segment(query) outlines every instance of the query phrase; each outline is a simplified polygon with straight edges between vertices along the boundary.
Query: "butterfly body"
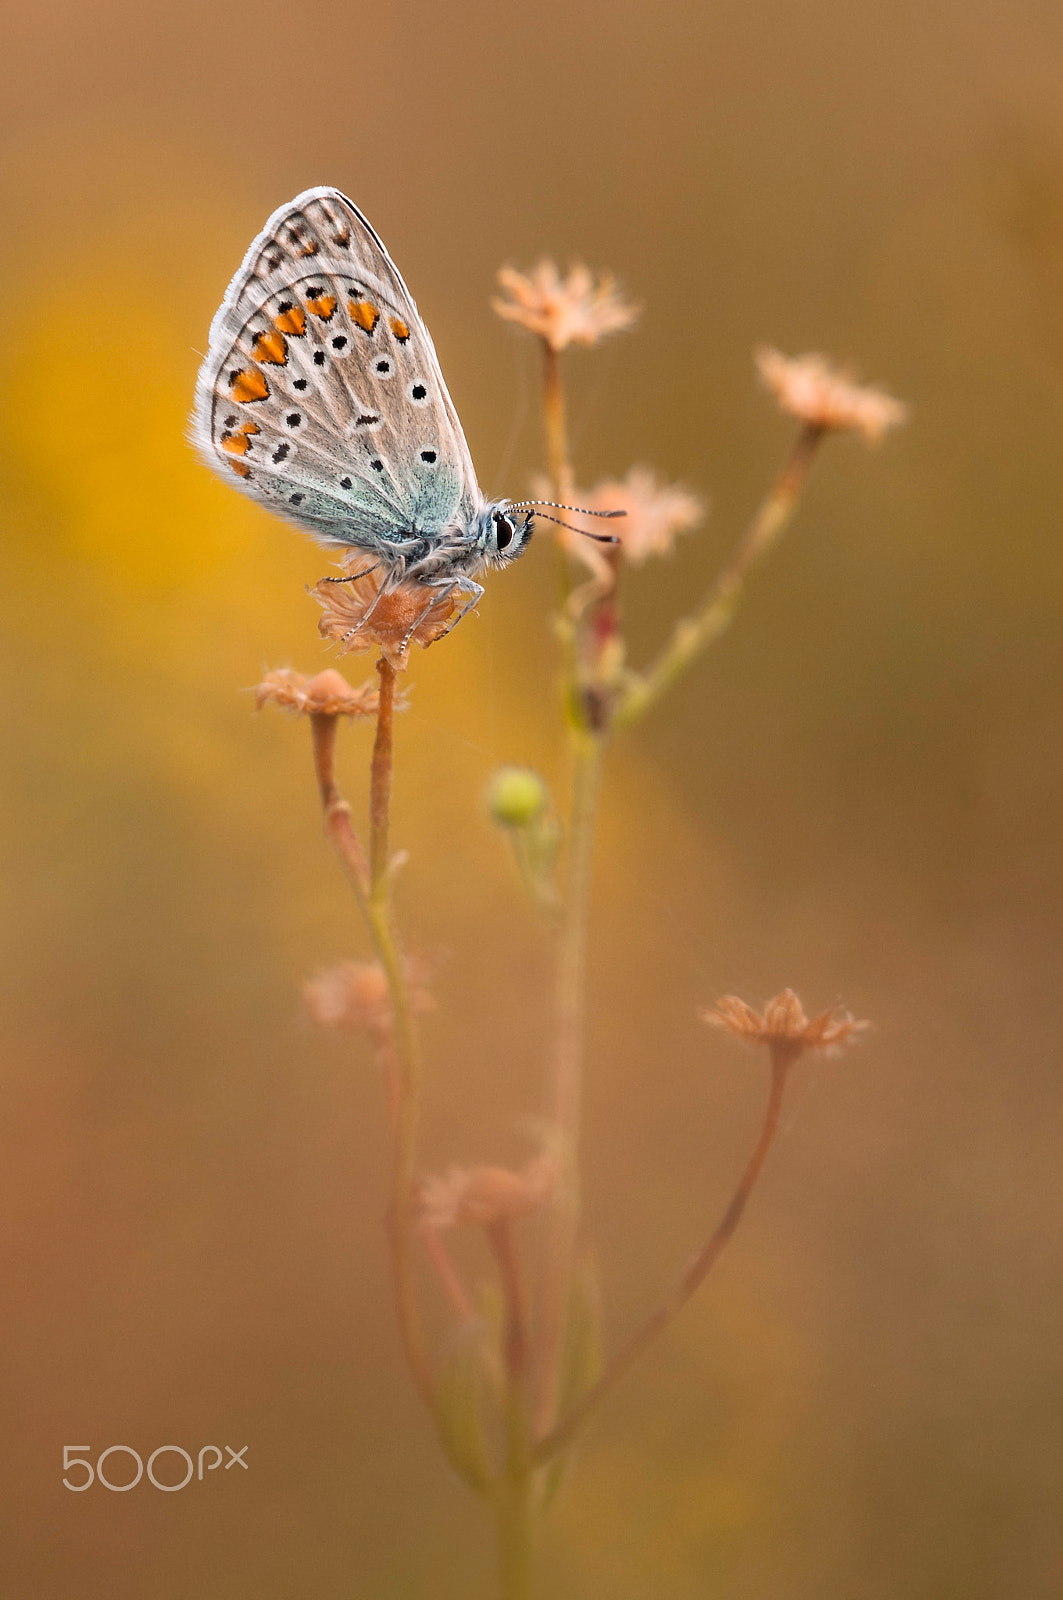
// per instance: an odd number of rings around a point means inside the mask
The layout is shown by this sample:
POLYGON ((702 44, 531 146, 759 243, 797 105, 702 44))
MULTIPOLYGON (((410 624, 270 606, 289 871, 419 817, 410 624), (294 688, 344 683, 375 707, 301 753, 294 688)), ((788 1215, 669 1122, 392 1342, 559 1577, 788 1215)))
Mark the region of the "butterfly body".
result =
POLYGON ((327 546, 362 551, 382 572, 382 590, 410 580, 426 585, 430 605, 445 591, 463 596, 459 618, 483 593, 474 576, 486 566, 503 566, 523 552, 531 535, 532 517, 504 500, 489 500, 481 493, 458 416, 445 385, 432 342, 409 291, 374 229, 354 204, 334 188, 308 189, 273 214, 249 250, 211 325, 208 352, 198 376, 192 438, 205 461, 226 480, 327 546))

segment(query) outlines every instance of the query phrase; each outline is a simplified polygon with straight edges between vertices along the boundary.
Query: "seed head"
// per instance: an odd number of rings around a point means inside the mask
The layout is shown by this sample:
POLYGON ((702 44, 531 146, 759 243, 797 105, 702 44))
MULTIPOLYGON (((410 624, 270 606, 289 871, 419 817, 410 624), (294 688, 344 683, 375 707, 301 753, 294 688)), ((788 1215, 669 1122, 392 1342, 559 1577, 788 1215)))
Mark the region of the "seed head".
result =
POLYGON ((521 1215, 543 1203, 553 1191, 558 1177, 557 1161, 552 1153, 543 1151, 519 1170, 483 1165, 467 1168, 452 1166, 443 1174, 431 1175, 422 1180, 418 1194, 419 1223, 424 1229, 443 1230, 462 1223, 485 1226, 521 1215))
POLYGON ((516 322, 543 339, 552 350, 560 352, 573 342, 592 347, 605 335, 631 327, 639 313, 639 307, 622 299, 612 276, 604 273, 596 283, 590 271, 582 264, 575 264, 564 279, 553 262, 545 258, 527 274, 508 267, 500 269, 497 278, 505 294, 492 300, 492 307, 501 318, 516 322))
POLYGON ((424 648, 443 637, 458 604, 453 597, 433 599, 431 589, 411 580, 381 591, 379 572, 364 574, 344 584, 321 580, 310 591, 323 609, 318 628, 323 637, 339 642, 341 653, 362 653, 376 647, 397 670, 406 668, 409 642, 415 641, 424 648))
POLYGON ((378 711, 379 695, 376 685, 365 683, 354 689, 336 669, 326 669, 311 678, 287 668, 267 672, 262 681, 255 689, 256 708, 260 709, 268 703, 277 704, 298 714, 357 717, 374 717, 378 711))
POLYGON ((795 1060, 806 1049, 820 1049, 834 1054, 842 1044, 854 1042, 857 1035, 870 1025, 866 1022, 855 1022, 848 1013, 833 1006, 811 1019, 807 1018, 799 999, 792 989, 786 989, 765 1004, 763 1016, 736 996, 728 995, 718 1000, 715 1007, 702 1013, 703 1020, 727 1031, 747 1043, 767 1045, 774 1055, 795 1060))
MULTIPOLYGON (((677 534, 693 528, 705 516, 705 506, 697 496, 683 486, 664 484, 648 467, 634 466, 623 480, 610 480, 599 483, 583 503, 593 510, 620 510, 626 512, 626 518, 614 526, 621 542, 621 550, 625 564, 639 566, 651 557, 672 554, 677 534)), ((591 531, 599 531, 596 519, 581 519, 577 514, 571 519, 591 531)), ((585 545, 587 541, 580 539, 574 544, 585 545)), ((570 536, 568 546, 574 545, 570 536)))
POLYGON ((762 380, 784 412, 812 426, 827 430, 860 432, 869 443, 879 442, 888 431, 906 420, 907 407, 878 388, 855 385, 849 375, 835 368, 821 355, 812 353, 790 359, 773 348, 764 346, 755 351, 755 360, 762 380))
MULTIPOLYGON (((344 1031, 367 1031, 378 1046, 388 1043, 393 1035, 394 1018, 386 974, 380 962, 365 963, 347 959, 321 971, 302 984, 302 994, 312 1020, 319 1025, 344 1031)), ((411 1010, 420 1014, 433 1009, 435 1001, 423 985, 429 974, 429 963, 422 958, 411 957, 406 960, 406 976, 411 1010)))

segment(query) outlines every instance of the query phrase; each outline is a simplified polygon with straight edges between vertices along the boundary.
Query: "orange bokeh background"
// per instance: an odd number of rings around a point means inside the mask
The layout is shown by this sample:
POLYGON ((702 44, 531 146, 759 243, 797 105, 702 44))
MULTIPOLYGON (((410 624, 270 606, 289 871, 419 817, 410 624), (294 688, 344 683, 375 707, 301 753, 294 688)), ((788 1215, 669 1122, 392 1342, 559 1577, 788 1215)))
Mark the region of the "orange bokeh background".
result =
MULTIPOLYGON (((761 1106, 761 1065, 696 1020, 726 990, 758 1000, 791 983, 812 1007, 841 1000, 877 1025, 857 1052, 803 1069, 778 1148, 738 1240, 704 1293, 592 1429, 543 1534, 543 1594, 554 1600, 894 1599, 1045 1600, 1059 1593, 1060 1381, 1060 592, 1063 575, 1063 19, 1039 2, 563 4, 280 8, 45 1, 5 19, 2 518, 4 813, 0 1206, 1 1592, 13 1600, 460 1599, 492 1593, 489 1530, 480 1508, 443 1465, 397 1354, 384 1257, 385 1119, 369 1045, 315 1034, 301 1015, 297 983, 323 961, 365 954, 364 936, 320 833, 305 727, 249 703, 263 666, 328 664, 305 587, 328 569, 319 551, 210 477, 185 443, 186 416, 210 318, 251 237, 274 207, 310 183, 336 183, 362 205, 388 244, 429 322, 487 492, 523 493, 542 462, 535 350, 488 310, 496 267, 551 255, 613 270, 646 307, 638 330, 567 364, 581 482, 647 462, 713 500, 712 517, 673 558, 633 577, 625 596, 632 653, 641 662, 721 562, 787 446, 788 430, 752 377, 752 346, 827 350, 911 403, 910 425, 879 450, 829 441, 797 524, 748 597, 733 631, 612 759, 597 858, 588 1049, 587 1198, 614 1341, 646 1310, 724 1204, 761 1106), (248 1464, 174 1494, 64 1490, 62 1446, 248 1445, 248 1464)), ((484 785, 499 762, 534 764, 565 794, 552 637, 555 567, 544 536, 444 646, 414 658, 397 750, 395 843, 410 852, 399 903, 412 942, 445 954, 428 1023, 424 1164, 522 1158, 521 1116, 541 1110, 550 953, 483 808, 484 785)), ((368 735, 344 734, 344 782, 362 798, 368 735)))

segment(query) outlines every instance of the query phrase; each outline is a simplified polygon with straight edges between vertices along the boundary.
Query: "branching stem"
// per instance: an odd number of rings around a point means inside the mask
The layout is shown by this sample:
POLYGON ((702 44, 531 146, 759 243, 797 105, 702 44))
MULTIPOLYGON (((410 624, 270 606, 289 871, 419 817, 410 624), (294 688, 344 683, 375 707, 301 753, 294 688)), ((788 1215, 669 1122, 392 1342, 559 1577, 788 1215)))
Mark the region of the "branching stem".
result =
POLYGON ((377 663, 380 676, 379 706, 370 777, 370 852, 368 860, 352 823, 349 805, 339 795, 334 772, 336 717, 316 713, 312 718, 314 759, 327 833, 352 886, 388 983, 394 1027, 393 1148, 392 1177, 387 1226, 397 1313, 404 1348, 414 1381, 430 1410, 435 1411, 434 1385, 417 1310, 414 1278, 411 1215, 420 1079, 420 1062, 402 955, 393 922, 388 854, 395 678, 395 668, 385 659, 377 663))
POLYGON ((567 889, 558 944, 553 1102, 552 1114, 559 1141, 560 1177, 549 1222, 539 1345, 538 1429, 548 1428, 554 1420, 561 1384, 561 1368, 571 1281, 575 1261, 580 1205, 579 1164, 587 948, 596 814, 605 745, 605 738, 585 733, 576 736, 572 802, 568 836, 567 889))
POLYGON ((557 1426, 538 1442, 533 1453, 534 1460, 541 1465, 573 1441, 593 1413, 641 1355, 671 1323, 709 1273, 736 1230, 776 1134, 789 1069, 794 1058, 790 1052, 773 1053, 769 1095, 758 1139, 723 1217, 715 1231, 682 1272, 663 1303, 612 1358, 599 1379, 557 1426))
POLYGON ((806 423, 796 438, 790 454, 740 540, 727 566, 717 577, 694 614, 677 623, 670 640, 647 670, 632 680, 615 710, 614 725, 622 728, 640 719, 663 695, 700 654, 730 626, 749 573, 776 543, 797 507, 825 429, 806 423))

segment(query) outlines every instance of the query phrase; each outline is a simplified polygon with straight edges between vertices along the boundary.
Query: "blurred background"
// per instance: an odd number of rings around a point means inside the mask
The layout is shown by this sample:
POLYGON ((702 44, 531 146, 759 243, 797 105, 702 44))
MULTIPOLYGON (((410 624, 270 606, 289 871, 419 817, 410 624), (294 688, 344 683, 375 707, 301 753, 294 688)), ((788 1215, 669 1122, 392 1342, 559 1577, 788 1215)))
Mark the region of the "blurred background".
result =
MULTIPOLYGON (((612 270, 646 308, 636 332, 567 360, 576 457, 584 485, 643 461, 713 500, 709 522, 626 588, 631 651, 643 661, 723 559, 791 438, 753 377, 752 346, 823 350, 910 402, 911 424, 877 451, 829 440, 797 524, 750 594, 733 631, 611 761, 594 903, 586 1149, 588 1198, 614 1340, 649 1306, 725 1203, 762 1106, 763 1064, 697 1021, 697 1009, 730 990, 756 1002, 790 983, 812 1008, 842 1001, 877 1027, 846 1059, 803 1066, 778 1147, 737 1242, 700 1298, 588 1435, 544 1536, 542 1593, 556 1600, 1046 1599, 1060 1593, 1062 1455, 1059 1012, 1063 391, 1063 16, 1044 0, 780 0, 351 6, 40 2, 5 19, 2 505, 4 928, 0 1126, 2 1583, 4 1600, 289 1600, 457 1600, 492 1593, 490 1534, 480 1507, 444 1468, 397 1355, 383 1250, 384 1116, 368 1043, 315 1034, 301 1016, 298 981, 322 963, 367 952, 354 910, 321 836, 304 726, 250 706, 263 667, 329 665, 305 587, 329 569, 321 552, 209 476, 184 441, 194 377, 223 288, 270 211, 306 185, 334 182, 362 205, 388 244, 430 325, 486 491, 520 494, 541 464, 537 350, 488 310, 496 267, 552 256, 612 270), (249 1463, 173 1494, 64 1490, 62 1448, 243 1446, 249 1463)), ((541 1109, 550 954, 482 807, 486 779, 501 761, 537 765, 565 795, 552 640, 555 567, 544 536, 445 646, 413 658, 398 747, 395 843, 410 851, 399 907, 411 943, 446 955, 430 1020, 423 1163, 522 1159, 521 1115, 541 1109)), ((343 734, 343 779, 362 804, 368 731, 343 734)))

